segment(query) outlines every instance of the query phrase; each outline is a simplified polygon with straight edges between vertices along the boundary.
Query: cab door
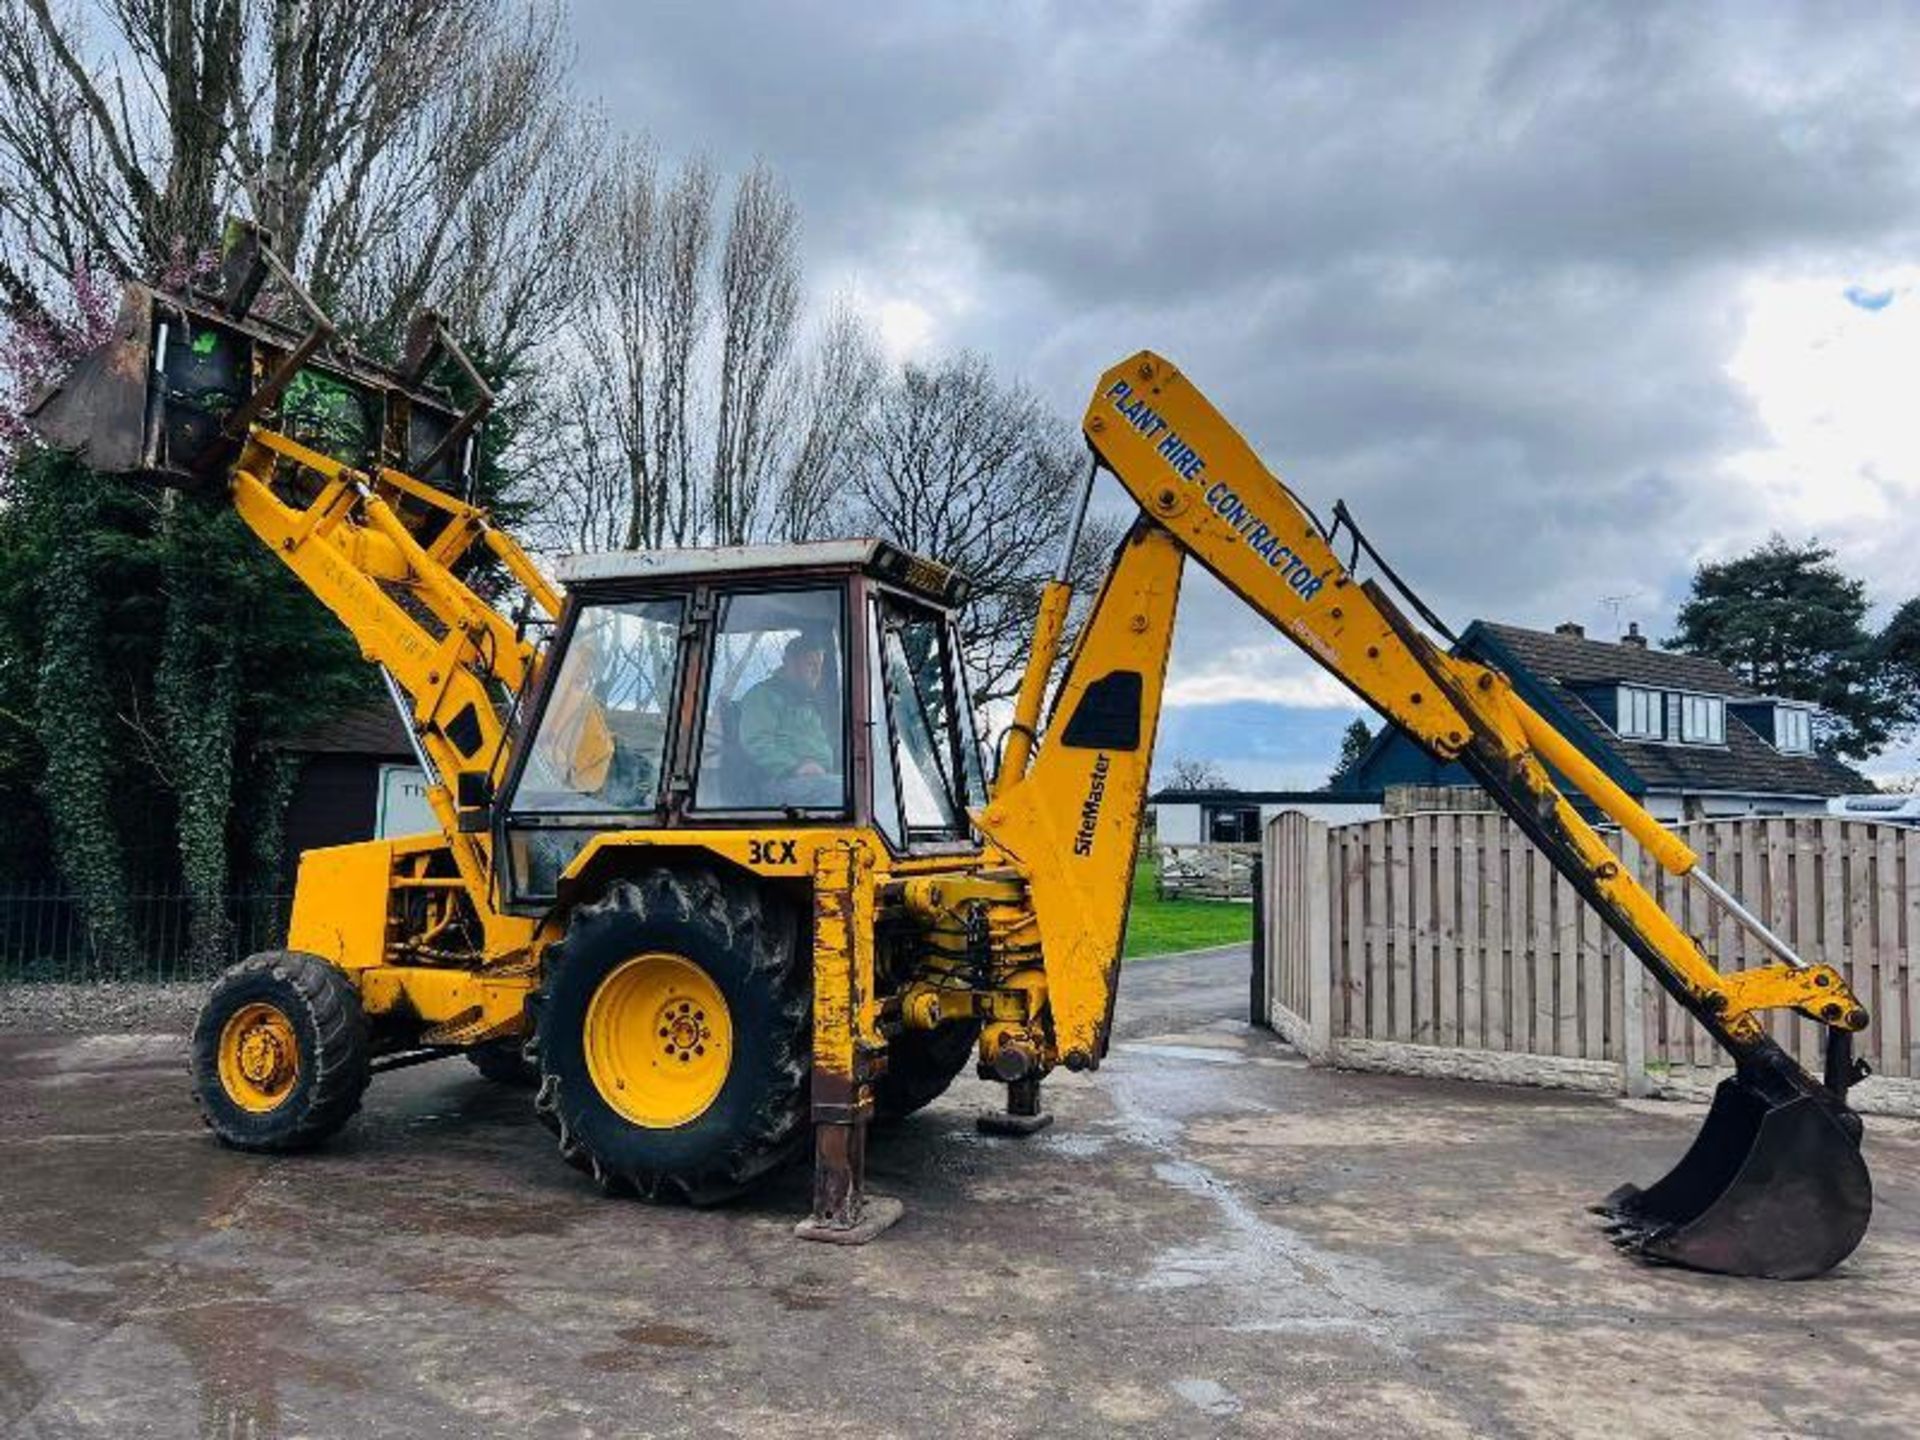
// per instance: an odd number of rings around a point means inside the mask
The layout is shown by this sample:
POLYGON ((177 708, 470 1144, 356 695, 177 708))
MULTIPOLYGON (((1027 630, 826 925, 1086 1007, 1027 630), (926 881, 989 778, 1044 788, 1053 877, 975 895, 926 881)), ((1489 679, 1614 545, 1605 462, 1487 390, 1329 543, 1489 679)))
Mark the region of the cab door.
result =
POLYGON ((922 853, 974 848, 977 844, 967 813, 986 801, 985 768, 952 622, 948 614, 884 591, 872 599, 868 640, 869 707, 872 759, 872 809, 875 825, 897 851, 922 853))

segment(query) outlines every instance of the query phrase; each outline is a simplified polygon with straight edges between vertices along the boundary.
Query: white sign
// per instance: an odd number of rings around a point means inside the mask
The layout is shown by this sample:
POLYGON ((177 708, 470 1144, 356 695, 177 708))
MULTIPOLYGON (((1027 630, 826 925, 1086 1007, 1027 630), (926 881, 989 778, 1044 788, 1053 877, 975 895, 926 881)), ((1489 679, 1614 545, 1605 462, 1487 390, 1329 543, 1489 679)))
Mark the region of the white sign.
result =
POLYGON ((389 764, 379 767, 376 825, 376 838, 385 839, 437 831, 440 827, 427 800, 427 782, 424 774, 417 766, 389 764))

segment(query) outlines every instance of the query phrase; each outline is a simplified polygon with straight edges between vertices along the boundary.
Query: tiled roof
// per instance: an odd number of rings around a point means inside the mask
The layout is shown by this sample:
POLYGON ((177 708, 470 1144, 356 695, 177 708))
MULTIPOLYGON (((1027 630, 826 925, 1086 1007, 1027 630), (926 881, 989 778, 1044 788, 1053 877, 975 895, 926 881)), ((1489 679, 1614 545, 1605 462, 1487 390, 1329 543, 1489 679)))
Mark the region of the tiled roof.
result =
POLYGON ((1746 686, 1720 662, 1703 657, 1530 629, 1478 620, 1474 627, 1489 632, 1532 672, 1574 685, 1624 682, 1658 688, 1693 691, 1735 698, 1757 698, 1759 693, 1746 686))
POLYGON ((413 751, 409 737, 392 704, 383 700, 355 708, 309 726, 281 744, 282 750, 302 754, 351 754, 394 759, 413 759, 413 751))
POLYGON ((1728 709, 1725 720, 1726 745, 1695 745, 1621 739, 1571 687, 1625 682, 1659 689, 1696 691, 1736 699, 1759 698, 1717 661, 1486 622, 1476 622, 1463 638, 1462 649, 1486 654, 1495 648, 1476 642, 1489 633, 1506 655, 1487 654, 1503 666, 1510 655, 1591 733, 1597 747, 1610 752, 1650 791, 1725 792, 1759 795, 1830 796, 1872 790, 1866 778, 1831 756, 1782 754, 1728 709))

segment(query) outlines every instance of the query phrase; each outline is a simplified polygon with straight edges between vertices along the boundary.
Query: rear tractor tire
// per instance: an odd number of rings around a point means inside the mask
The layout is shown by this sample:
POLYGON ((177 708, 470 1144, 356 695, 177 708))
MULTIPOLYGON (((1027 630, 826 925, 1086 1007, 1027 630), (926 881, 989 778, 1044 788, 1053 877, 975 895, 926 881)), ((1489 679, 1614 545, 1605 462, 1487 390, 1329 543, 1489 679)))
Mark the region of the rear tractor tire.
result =
POLYGON ((204 1121, 222 1144, 249 1151, 284 1152, 311 1148, 334 1134, 356 1113, 371 1075, 369 1031, 359 995, 346 973, 319 957, 305 952, 279 951, 257 954, 226 971, 214 985, 194 1026, 191 1062, 195 1093, 204 1121))
POLYGON ((807 1137, 811 1021, 810 970, 802 958, 792 909, 770 890, 699 869, 659 870, 613 882, 599 901, 578 907, 549 962, 537 1005, 536 1046, 541 1077, 535 1112, 558 1138, 562 1157, 613 1192, 630 1192, 646 1200, 715 1204, 738 1195, 799 1152, 807 1137))
POLYGON ((900 1120, 920 1110, 943 1094, 964 1068, 976 1057, 981 1027, 977 1020, 947 1023, 931 1030, 905 1030, 888 1042, 886 1071, 873 1086, 876 1119, 883 1121, 900 1120))

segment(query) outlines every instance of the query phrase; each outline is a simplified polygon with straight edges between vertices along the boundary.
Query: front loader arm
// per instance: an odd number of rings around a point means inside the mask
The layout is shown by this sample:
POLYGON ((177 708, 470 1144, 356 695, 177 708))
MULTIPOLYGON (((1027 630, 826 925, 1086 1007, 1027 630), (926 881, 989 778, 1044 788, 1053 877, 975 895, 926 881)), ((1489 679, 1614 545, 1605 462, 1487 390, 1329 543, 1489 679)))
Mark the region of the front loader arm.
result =
MULTIPOLYGON (((490 787, 504 752, 502 704, 523 693, 533 674, 536 652, 509 620, 470 589, 452 567, 482 545, 510 571, 549 616, 558 615, 560 600, 515 541, 492 526, 483 511, 392 469, 361 472, 271 430, 250 431, 230 474, 230 500, 239 516, 354 636, 366 658, 381 666, 407 698, 413 734, 428 768, 427 798, 470 896, 489 894, 491 837, 484 827, 468 829, 458 811, 462 776, 490 787), (444 513, 445 524, 429 543, 422 545, 395 508, 401 497, 444 513)), ((482 923, 519 937, 523 926, 478 904, 482 923)), ((489 935, 489 950, 509 949, 509 941, 489 935)))
MULTIPOLYGON (((421 316, 399 369, 374 365, 333 342, 333 325, 274 255, 263 231, 237 226, 215 289, 165 291, 129 282, 112 336, 30 408, 29 422, 48 445, 77 452, 92 467, 225 499, 249 528, 352 633, 366 658, 380 665, 408 721, 427 774, 427 798, 495 955, 524 944, 525 924, 496 913, 490 903, 490 837, 481 823, 503 754, 505 715, 531 682, 537 654, 517 627, 462 578, 477 559, 503 567, 549 619, 558 619, 562 599, 515 542, 461 495, 491 393, 437 316, 421 316), (473 397, 462 412, 424 379, 443 360, 464 371, 473 397), (261 286, 276 279, 281 304, 261 306, 261 286)), ((582 720, 582 753, 605 757, 604 725, 593 715, 582 720)))

